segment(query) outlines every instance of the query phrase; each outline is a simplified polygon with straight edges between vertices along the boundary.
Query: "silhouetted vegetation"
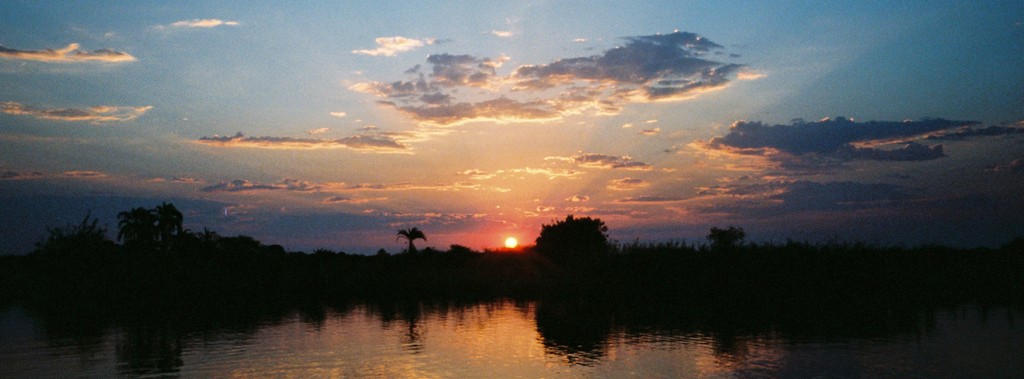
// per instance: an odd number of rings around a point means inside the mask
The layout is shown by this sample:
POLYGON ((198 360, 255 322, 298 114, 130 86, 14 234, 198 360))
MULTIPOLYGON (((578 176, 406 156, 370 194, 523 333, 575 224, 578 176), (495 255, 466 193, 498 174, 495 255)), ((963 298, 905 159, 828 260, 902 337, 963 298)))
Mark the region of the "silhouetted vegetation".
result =
POLYGON ((422 231, 415 227, 414 228, 398 230, 396 239, 406 239, 408 243, 407 253, 416 253, 417 249, 415 248, 414 241, 417 239, 422 239, 425 241, 427 240, 425 235, 422 231))
POLYGON ((607 231, 607 226, 599 219, 587 217, 578 218, 568 215, 565 220, 548 225, 542 225, 540 236, 536 239, 536 251, 545 257, 558 264, 565 266, 577 266, 583 264, 589 264, 606 256, 609 250, 607 231))
MULTIPOLYGON (((871 319, 880 313, 909 311, 961 304, 1024 306, 1024 239, 1019 238, 998 249, 955 249, 938 246, 892 247, 837 243, 741 243, 745 234, 741 228, 711 229, 710 245, 679 242, 609 244, 606 225, 599 219, 572 217, 544 226, 535 246, 514 252, 480 252, 456 244, 445 250, 414 248, 411 241, 426 238, 418 228, 405 230, 410 246, 407 254, 353 255, 321 248, 311 253, 289 252, 279 245, 265 245, 248 236, 223 236, 205 229, 201 232, 182 231, 180 213, 168 203, 154 209, 136 208, 122 214, 118 236, 125 245, 115 244, 88 214, 81 223, 51 230, 28 256, 0 256, 0 303, 19 304, 34 314, 43 315, 50 328, 123 325, 139 318, 162 317, 209 320, 283 313, 290 309, 316 309, 326 304, 490 301, 505 298, 540 301, 548 305, 537 310, 538 323, 554 348, 562 338, 593 346, 604 331, 583 324, 558 326, 560 318, 573 319, 580 309, 607 309, 618 319, 676 318, 741 325, 752 315, 771 321, 772 328, 799 331, 850 318, 871 319)), ((597 319, 592 323, 606 325, 607 319, 597 319)))
POLYGON ((711 244, 711 248, 718 251, 731 250, 741 243, 745 236, 745 231, 741 228, 733 227, 731 226, 726 229, 722 229, 717 227, 712 227, 708 236, 707 237, 711 244))

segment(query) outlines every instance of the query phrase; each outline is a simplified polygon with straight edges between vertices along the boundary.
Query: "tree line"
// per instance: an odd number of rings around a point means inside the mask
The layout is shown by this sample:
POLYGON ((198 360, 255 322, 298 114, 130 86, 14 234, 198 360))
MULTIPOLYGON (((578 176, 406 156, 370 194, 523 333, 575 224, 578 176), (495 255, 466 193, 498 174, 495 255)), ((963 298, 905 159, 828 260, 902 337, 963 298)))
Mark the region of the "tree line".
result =
POLYGON ((182 214, 170 203, 151 208, 135 208, 118 214, 117 245, 89 215, 76 225, 52 229, 28 256, 0 256, 0 286, 8 290, 0 294, 0 302, 27 304, 36 307, 75 307, 99 311, 112 308, 201 309, 272 307, 373 299, 494 299, 587 298, 613 302, 655 301, 700 306, 724 306, 761 311, 841 306, 836 301, 875 307, 967 302, 1024 303, 1024 237, 997 248, 954 249, 940 246, 892 247, 839 243, 815 244, 791 241, 780 244, 744 242, 745 230, 735 227, 711 228, 706 243, 666 242, 646 243, 639 241, 620 243, 609 240, 607 226, 598 218, 569 216, 543 225, 534 245, 515 252, 479 251, 455 244, 446 249, 417 249, 412 242, 428 237, 418 228, 398 230, 397 238, 408 241, 408 250, 399 254, 356 255, 319 248, 311 253, 289 252, 279 245, 266 245, 248 236, 224 236, 206 229, 198 233, 182 228, 182 214))

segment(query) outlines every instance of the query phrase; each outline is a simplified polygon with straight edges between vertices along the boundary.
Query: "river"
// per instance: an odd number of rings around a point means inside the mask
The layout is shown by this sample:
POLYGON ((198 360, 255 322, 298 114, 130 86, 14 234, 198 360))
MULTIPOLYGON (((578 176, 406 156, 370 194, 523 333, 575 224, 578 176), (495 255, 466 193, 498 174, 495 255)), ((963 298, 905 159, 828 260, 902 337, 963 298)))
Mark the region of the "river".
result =
POLYGON ((1024 369, 1024 331, 1019 323, 1020 309, 961 306, 912 312, 856 322, 845 317, 801 327, 745 322, 745 315, 736 315, 733 321, 719 323, 691 317, 653 317, 644 309, 622 312, 576 304, 507 300, 469 304, 429 303, 357 304, 288 311, 232 322, 207 323, 178 319, 125 323, 107 323, 66 317, 57 322, 14 305, 0 310, 0 378, 77 377, 329 377, 440 378, 541 378, 570 377, 709 378, 781 377, 806 378, 952 377, 1017 378, 1024 369))

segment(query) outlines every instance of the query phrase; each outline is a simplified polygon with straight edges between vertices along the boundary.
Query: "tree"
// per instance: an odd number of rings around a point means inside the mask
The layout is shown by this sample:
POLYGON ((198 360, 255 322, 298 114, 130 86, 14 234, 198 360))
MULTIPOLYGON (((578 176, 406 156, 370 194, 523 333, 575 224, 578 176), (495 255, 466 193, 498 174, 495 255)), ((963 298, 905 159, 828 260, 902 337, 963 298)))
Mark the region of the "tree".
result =
POLYGON ((398 230, 396 240, 404 238, 408 241, 408 253, 414 253, 417 251, 414 245, 414 240, 418 239, 427 240, 424 233, 414 226, 413 228, 407 229, 398 230))
POLYGON ((90 217, 92 212, 88 212, 79 224, 56 228, 47 228, 48 235, 45 240, 36 244, 37 248, 36 252, 50 256, 65 256, 77 253, 92 254, 109 251, 113 248, 113 244, 106 236, 106 229, 98 226, 98 220, 90 217))
POLYGON ((155 226, 159 239, 165 246, 170 243, 171 239, 182 234, 183 230, 183 216, 181 212, 177 210, 173 204, 163 203, 156 207, 153 212, 155 217, 155 226))
POLYGON ((711 249, 721 251, 729 250, 740 244, 745 237, 745 231, 741 228, 730 226, 728 228, 724 229, 712 227, 707 238, 711 243, 711 249))
POLYGON ((117 238, 118 241, 123 241, 127 245, 150 245, 157 241, 159 237, 159 230, 157 227, 157 217, 155 213, 147 208, 137 207, 127 211, 123 211, 117 214, 119 231, 117 238))
POLYGON ((606 233, 608 229, 604 222, 597 218, 583 217, 578 219, 569 214, 565 220, 556 222, 550 225, 543 225, 540 235, 536 240, 536 250, 556 263, 561 264, 573 264, 588 259, 604 256, 608 251, 608 237, 606 233))

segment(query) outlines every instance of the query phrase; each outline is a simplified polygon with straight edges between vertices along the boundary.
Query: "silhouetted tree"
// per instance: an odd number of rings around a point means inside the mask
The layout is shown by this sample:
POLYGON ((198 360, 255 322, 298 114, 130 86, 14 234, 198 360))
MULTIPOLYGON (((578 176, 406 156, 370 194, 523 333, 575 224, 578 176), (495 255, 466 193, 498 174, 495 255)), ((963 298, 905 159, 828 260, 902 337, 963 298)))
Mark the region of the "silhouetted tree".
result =
POLYGON ((111 249, 114 245, 106 236, 106 229, 98 226, 98 220, 91 217, 91 213, 87 213, 81 222, 77 225, 71 225, 63 227, 47 228, 48 235, 45 240, 36 244, 38 253, 49 255, 66 255, 81 252, 92 253, 111 249))
POLYGON ((730 226, 725 229, 723 229, 716 227, 712 227, 707 238, 711 243, 712 250, 728 250, 733 248, 739 244, 745 237, 745 231, 741 228, 730 226))
POLYGON ((183 216, 181 212, 177 210, 173 204, 163 203, 156 207, 153 212, 155 216, 155 225, 160 241, 166 246, 173 238, 182 234, 183 230, 183 216))
POLYGON ((157 227, 157 215, 151 210, 141 207, 137 207, 127 211, 123 211, 117 214, 118 220, 119 232, 117 238, 118 241, 122 241, 127 245, 152 245, 159 237, 159 230, 157 227))
POLYGON ((209 229, 204 227, 203 232, 194 233, 194 235, 198 240, 202 242, 211 244, 215 242, 220 239, 220 235, 214 231, 209 230, 209 229))
POLYGON ((607 227, 600 219, 587 217, 578 218, 568 215, 565 220, 556 222, 550 225, 543 225, 540 235, 536 240, 536 251, 557 263, 567 263, 606 255, 609 248, 608 244, 607 227))
POLYGON ((427 240, 424 233, 414 226, 413 228, 407 229, 398 230, 396 240, 404 238, 408 241, 408 253, 414 253, 417 251, 414 245, 414 240, 419 239, 427 240))

